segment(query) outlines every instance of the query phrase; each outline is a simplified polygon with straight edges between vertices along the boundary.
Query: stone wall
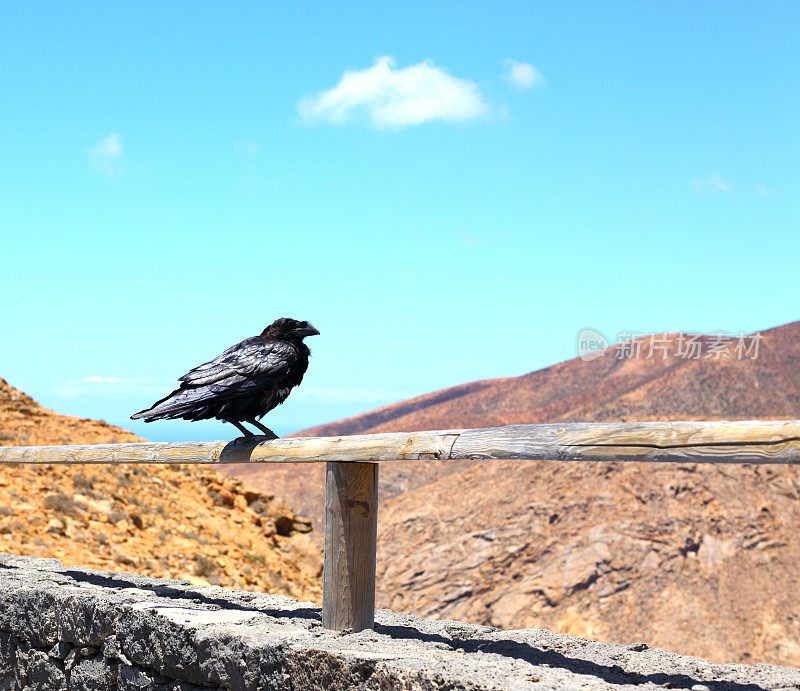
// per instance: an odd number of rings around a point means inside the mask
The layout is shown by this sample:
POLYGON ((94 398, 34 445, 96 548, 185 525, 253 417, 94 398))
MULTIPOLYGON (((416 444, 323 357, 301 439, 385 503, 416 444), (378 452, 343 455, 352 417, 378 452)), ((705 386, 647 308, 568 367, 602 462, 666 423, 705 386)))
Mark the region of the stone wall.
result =
POLYGON ((321 629, 319 607, 287 598, 109 572, 66 567, 56 561, 0 554, 0 689, 176 690, 207 689, 447 689, 646 688, 727 689, 753 691, 760 689, 800 689, 800 671, 772 666, 720 665, 648 648, 646 644, 610 645, 537 630, 506 631, 454 622, 424 620, 380 610, 375 631, 339 634, 321 629))

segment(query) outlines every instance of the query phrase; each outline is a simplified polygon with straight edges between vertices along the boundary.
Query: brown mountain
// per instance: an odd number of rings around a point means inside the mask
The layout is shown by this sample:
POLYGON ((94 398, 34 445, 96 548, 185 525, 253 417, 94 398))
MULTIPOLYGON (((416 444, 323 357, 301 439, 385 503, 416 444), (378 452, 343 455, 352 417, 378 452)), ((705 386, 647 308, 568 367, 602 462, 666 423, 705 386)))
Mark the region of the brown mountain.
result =
MULTIPOLYGON (((716 337, 702 335, 693 337, 704 346, 700 360, 682 355, 692 335, 678 334, 637 339, 638 346, 613 346, 603 356, 588 362, 577 358, 521 376, 472 382, 397 403, 358 416, 304 430, 292 436, 330 436, 366 433, 497 426, 529 423, 595 421, 718 419, 793 419, 800 414, 800 321, 762 332, 756 357, 736 358, 731 345, 727 358, 709 353, 716 337), (642 357, 629 357, 627 352, 638 349, 642 357), (666 352, 660 348, 664 339, 669 343, 666 352)), ((324 468, 317 466, 286 466, 230 465, 222 469, 261 488, 277 488, 317 524, 321 524, 324 468)), ((381 470, 381 488, 386 497, 418 487, 449 473, 462 471, 475 464, 431 463, 385 464, 381 470)))
MULTIPOLYGON (((474 462, 467 464, 414 463, 386 464, 381 468, 383 499, 379 531, 379 604, 428 616, 459 618, 509 627, 547 626, 556 630, 627 642, 642 640, 677 651, 718 660, 766 661, 800 665, 800 593, 797 586, 800 549, 795 531, 800 513, 800 477, 796 468, 633 464, 474 462)), ((700 336, 701 358, 685 356, 690 337, 679 334, 610 348, 594 361, 571 360, 524 376, 476 382, 448 389, 300 433, 322 435, 451 428, 561 421, 796 418, 800 407, 800 322, 763 332, 747 356, 739 358, 733 342, 725 350, 713 336, 700 336), (639 357, 628 357, 638 347, 639 357)), ((318 520, 322 501, 322 467, 232 467, 256 486, 277 488, 318 520)))
MULTIPOLYGON (((0 551, 57 558, 65 563, 103 569, 126 570, 158 577, 186 578, 198 583, 209 583, 291 595, 305 599, 320 600, 321 555, 307 534, 311 523, 293 513, 279 498, 243 486, 239 481, 199 466, 90 465, 15 466, 1 465, 0 470, 0 551)), ((143 441, 131 433, 99 421, 60 415, 44 408, 0 378, 0 445, 46 445, 143 441)))

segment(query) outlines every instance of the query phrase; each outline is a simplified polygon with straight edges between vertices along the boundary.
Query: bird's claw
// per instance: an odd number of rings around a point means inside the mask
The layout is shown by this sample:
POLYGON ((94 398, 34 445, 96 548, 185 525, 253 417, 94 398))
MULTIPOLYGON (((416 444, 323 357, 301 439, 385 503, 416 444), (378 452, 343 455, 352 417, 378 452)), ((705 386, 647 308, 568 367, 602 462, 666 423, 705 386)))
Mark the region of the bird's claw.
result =
POLYGON ((261 441, 265 441, 275 440, 281 438, 276 434, 273 433, 269 435, 264 434, 260 435, 255 435, 255 438, 261 441))
POLYGON ((269 441, 281 438, 276 435, 272 435, 255 435, 241 436, 234 439, 233 443, 237 445, 244 444, 256 444, 265 441, 269 441))

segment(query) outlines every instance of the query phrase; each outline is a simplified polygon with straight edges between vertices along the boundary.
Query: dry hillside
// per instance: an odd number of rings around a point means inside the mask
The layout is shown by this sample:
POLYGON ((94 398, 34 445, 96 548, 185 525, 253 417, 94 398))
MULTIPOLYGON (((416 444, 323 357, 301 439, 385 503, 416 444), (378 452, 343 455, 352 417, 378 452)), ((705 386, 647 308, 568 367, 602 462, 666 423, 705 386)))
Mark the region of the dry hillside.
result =
MULTIPOLYGON (((419 462, 381 466, 383 499, 379 529, 379 605, 427 616, 457 618, 509 627, 549 626, 561 631, 626 642, 639 641, 721 661, 766 661, 800 666, 800 541, 796 538, 800 507, 800 476, 797 468, 631 464, 475 462, 467 464, 419 462)), ((618 358, 615 347, 594 361, 571 360, 524 376, 464 384, 300 434, 334 434, 450 428, 558 421, 677 419, 797 418, 800 405, 800 322, 763 332, 758 358, 685 359, 678 354, 679 335, 672 335, 665 357, 618 358)), ((268 483, 311 511, 322 505, 320 468, 237 467, 253 484, 268 483)), ((642 339, 642 353, 647 355, 649 343, 642 339)))
MULTIPOLYGON (((239 481, 198 466, 127 465, 0 466, 0 552, 58 558, 66 564, 125 571, 261 591, 274 592, 312 600, 320 600, 321 555, 309 536, 310 522, 295 515, 279 498, 243 486, 239 481)), ((140 441, 135 435, 99 421, 64 416, 42 408, 34 400, 0 379, 0 445, 43 445, 140 441)))
MULTIPOLYGON (((721 419, 791 419, 800 416, 800 321, 763 332, 757 359, 687 359, 678 355, 678 334, 669 335, 670 344, 667 352, 658 351, 649 358, 649 338, 640 339, 643 358, 616 357, 617 347, 606 350, 605 356, 588 362, 577 358, 521 376, 472 382, 397 403, 358 416, 301 431, 292 436, 318 436, 495 426, 527 423, 597 421, 721 419)), ((300 467, 291 466, 230 465, 222 469, 256 487, 278 487, 299 511, 311 517, 316 526, 322 519, 324 467, 316 465, 300 467)), ((461 472, 476 463, 460 463, 386 464, 381 469, 381 490, 384 499, 426 484, 452 472, 461 472)), ((712 340, 710 336, 699 337, 707 347, 712 340)))

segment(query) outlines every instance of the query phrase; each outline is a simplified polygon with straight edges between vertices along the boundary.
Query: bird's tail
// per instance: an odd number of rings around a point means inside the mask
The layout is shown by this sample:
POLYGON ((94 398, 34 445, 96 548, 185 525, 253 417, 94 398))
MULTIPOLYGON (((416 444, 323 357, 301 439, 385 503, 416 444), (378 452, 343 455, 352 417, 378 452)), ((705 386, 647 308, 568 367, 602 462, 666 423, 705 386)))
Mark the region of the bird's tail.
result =
POLYGON ((186 406, 186 401, 181 399, 185 397, 180 394, 185 394, 185 390, 179 388, 157 402, 149 408, 138 412, 131 416, 131 419, 143 419, 147 422, 151 422, 155 420, 179 417, 185 412, 186 406))
POLYGON ((147 422, 151 422, 158 419, 162 419, 169 414, 164 411, 160 411, 156 405, 151 408, 147 409, 138 412, 130 416, 131 420, 143 419, 147 422))
POLYGON ((146 409, 138 412, 130 416, 130 419, 135 420, 144 418, 146 422, 149 422, 156 418, 147 419, 149 415, 153 414, 155 412, 153 408, 149 408, 151 409, 146 409))

